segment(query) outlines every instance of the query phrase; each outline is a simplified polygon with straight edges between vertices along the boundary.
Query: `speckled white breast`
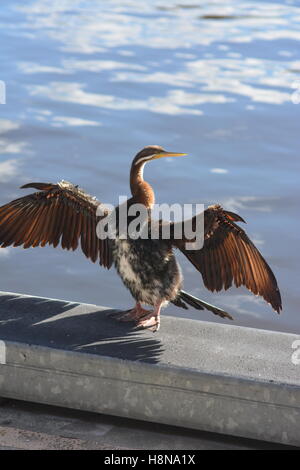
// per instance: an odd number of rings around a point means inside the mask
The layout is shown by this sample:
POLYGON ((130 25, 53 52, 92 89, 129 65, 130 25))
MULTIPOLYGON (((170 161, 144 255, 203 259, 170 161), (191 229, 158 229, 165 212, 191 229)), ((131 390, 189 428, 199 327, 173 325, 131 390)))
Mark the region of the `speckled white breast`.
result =
POLYGON ((123 282, 136 300, 153 306, 160 302, 166 303, 176 297, 178 290, 181 286, 182 278, 180 269, 173 254, 168 253, 167 249, 162 247, 162 245, 150 240, 144 241, 123 240, 117 239, 114 246, 113 255, 116 268, 123 282))
POLYGON ((142 284, 140 278, 137 272, 133 271, 132 262, 133 255, 131 251, 131 246, 127 240, 122 240, 118 239, 115 243, 117 252, 115 256, 117 258, 116 261, 118 265, 118 271, 124 282, 125 281, 135 284, 137 289, 142 289, 142 284))

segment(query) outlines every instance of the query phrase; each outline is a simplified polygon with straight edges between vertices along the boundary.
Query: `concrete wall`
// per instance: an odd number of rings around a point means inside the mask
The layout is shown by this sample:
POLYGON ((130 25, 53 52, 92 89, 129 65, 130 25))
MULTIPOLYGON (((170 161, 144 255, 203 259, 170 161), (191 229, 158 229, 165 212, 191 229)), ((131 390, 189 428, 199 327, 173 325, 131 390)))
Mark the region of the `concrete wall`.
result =
POLYGON ((134 331, 131 324, 120 324, 108 315, 109 309, 92 305, 74 303, 2 292, 0 296, 0 396, 74 408, 244 437, 300 446, 300 359, 296 347, 300 339, 297 335, 163 316, 161 330, 154 334, 148 331, 134 331))

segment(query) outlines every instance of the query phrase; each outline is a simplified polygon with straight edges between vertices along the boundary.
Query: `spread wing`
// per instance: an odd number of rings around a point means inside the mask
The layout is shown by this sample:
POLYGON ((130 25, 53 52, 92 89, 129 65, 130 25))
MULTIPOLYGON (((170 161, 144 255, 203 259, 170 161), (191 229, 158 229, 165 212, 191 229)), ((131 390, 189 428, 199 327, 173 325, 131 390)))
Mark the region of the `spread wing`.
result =
POLYGON ((182 239, 178 240, 173 240, 173 245, 179 248, 189 260, 202 275, 204 284, 210 291, 219 291, 223 289, 227 290, 234 283, 236 287, 243 285, 256 295, 260 295, 279 313, 282 308, 280 292, 277 283, 276 279, 271 269, 258 250, 248 237, 244 230, 239 227, 235 222, 245 222, 242 218, 236 214, 223 210, 221 206, 216 205, 208 207, 204 212, 204 243, 202 248, 198 250, 188 250, 184 247, 187 240, 182 239))
MULTIPOLYGON (((100 240, 96 233, 96 226, 100 218, 95 214, 101 203, 77 187, 70 183, 63 181, 57 184, 43 183, 32 183, 26 184, 21 188, 34 188, 40 191, 20 198, 0 207, 0 247, 21 246, 25 248, 49 245, 56 247, 60 244, 63 249, 74 250, 80 245, 85 256, 94 262, 98 261, 105 267, 110 268, 112 261, 111 251, 108 239, 100 240)), ((108 214, 103 211, 103 216, 108 214)))

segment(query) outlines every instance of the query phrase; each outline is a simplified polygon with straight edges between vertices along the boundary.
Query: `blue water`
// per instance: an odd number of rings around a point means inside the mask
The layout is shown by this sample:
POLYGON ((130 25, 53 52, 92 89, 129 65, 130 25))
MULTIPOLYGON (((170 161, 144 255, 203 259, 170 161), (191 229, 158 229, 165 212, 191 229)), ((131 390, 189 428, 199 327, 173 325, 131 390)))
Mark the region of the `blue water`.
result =
MULTIPOLYGON (((247 220, 247 232, 269 262, 277 277, 283 298, 283 312, 280 317, 265 303, 242 288, 213 295, 202 287, 201 275, 180 256, 185 279, 185 289, 228 310, 235 318, 235 324, 277 330, 300 332, 299 301, 299 125, 300 97, 300 1, 229 1, 197 2, 192 0, 114 1, 45 0, 31 1, 2 0, 0 14, 1 79, 6 83, 6 104, 0 104, 0 204, 24 194, 17 188, 26 182, 69 180, 81 186, 104 202, 117 203, 119 195, 129 195, 128 176, 130 162, 135 153, 145 145, 158 144, 170 150, 189 153, 185 159, 161 160, 147 165, 145 175, 155 189, 157 202, 177 202, 220 203, 227 209, 236 211, 247 220)), ((80 252, 70 253, 48 247, 31 249, 11 248, 0 250, 0 289, 124 308, 131 307, 132 299, 113 270, 108 272, 87 261, 80 252)), ((218 321, 208 312, 185 311, 169 306, 164 313, 218 321)))

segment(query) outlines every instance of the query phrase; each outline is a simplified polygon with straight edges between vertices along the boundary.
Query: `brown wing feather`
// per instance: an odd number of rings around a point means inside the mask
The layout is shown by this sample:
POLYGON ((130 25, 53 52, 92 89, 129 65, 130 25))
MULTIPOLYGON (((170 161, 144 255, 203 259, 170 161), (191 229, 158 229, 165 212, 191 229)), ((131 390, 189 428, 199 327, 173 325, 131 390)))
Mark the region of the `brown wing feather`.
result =
POLYGON ((210 291, 219 291, 223 289, 227 290, 233 283, 238 287, 243 285, 256 295, 261 295, 279 314, 282 307, 281 298, 276 279, 271 269, 257 249, 248 237, 243 229, 236 225, 235 221, 245 222, 242 218, 236 214, 223 210, 221 206, 210 206, 204 213, 204 244, 201 250, 188 250, 184 247, 187 240, 173 240, 173 245, 178 247, 202 275, 204 284, 210 291))
POLYGON ((93 198, 77 187, 68 182, 62 182, 57 184, 43 183, 32 183, 26 184, 21 188, 36 188, 38 192, 22 197, 0 207, 0 247, 19 246, 26 248, 39 246, 52 245, 56 247, 60 242, 63 249, 74 250, 78 247, 79 242, 86 257, 95 262, 98 258, 101 265, 110 269, 112 261, 108 240, 99 240, 96 234, 96 227, 100 218, 95 215, 100 202, 93 198))

